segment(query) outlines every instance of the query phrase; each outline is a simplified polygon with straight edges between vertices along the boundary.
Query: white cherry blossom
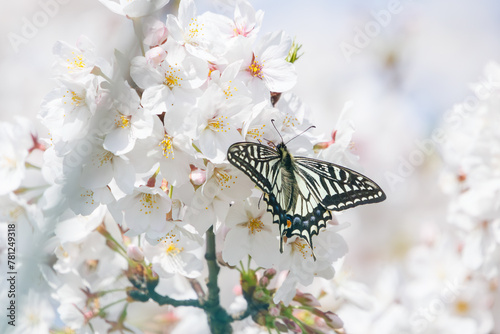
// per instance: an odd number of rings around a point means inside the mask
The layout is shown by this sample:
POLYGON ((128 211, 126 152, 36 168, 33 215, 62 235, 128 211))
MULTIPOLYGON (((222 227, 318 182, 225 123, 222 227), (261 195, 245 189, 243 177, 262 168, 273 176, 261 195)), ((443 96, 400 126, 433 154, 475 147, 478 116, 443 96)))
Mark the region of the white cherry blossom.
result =
POLYGON ((278 240, 277 236, 279 233, 276 225, 272 223, 272 216, 267 211, 267 207, 264 202, 259 206, 260 197, 251 197, 243 201, 235 202, 231 207, 225 221, 225 226, 230 228, 225 237, 223 253, 223 259, 231 265, 237 265, 240 260, 246 260, 247 255, 251 256, 258 266, 266 268, 272 267, 278 263, 279 252, 278 249, 278 240))
POLYGON ((99 0, 102 4, 115 13, 121 15, 126 16, 130 18, 137 18, 145 16, 152 14, 168 4, 170 0, 117 0, 119 1, 111 0, 99 0))

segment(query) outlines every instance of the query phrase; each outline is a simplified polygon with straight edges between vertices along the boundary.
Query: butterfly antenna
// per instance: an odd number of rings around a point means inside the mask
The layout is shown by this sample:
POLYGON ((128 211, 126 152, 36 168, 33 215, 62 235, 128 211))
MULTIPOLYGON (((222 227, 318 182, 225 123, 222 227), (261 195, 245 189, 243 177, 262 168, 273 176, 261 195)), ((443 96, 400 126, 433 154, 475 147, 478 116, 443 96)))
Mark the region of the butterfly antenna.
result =
POLYGON ((271 122, 273 126, 277 132, 280 137, 282 142, 284 142, 283 137, 282 137, 280 132, 278 130, 274 122, 276 121, 273 119, 271 119, 271 122))
POLYGON ((317 128, 313 125, 309 127, 297 135, 295 136, 291 139, 285 143, 285 145, 287 144, 296 138, 300 136, 312 128, 317 128))

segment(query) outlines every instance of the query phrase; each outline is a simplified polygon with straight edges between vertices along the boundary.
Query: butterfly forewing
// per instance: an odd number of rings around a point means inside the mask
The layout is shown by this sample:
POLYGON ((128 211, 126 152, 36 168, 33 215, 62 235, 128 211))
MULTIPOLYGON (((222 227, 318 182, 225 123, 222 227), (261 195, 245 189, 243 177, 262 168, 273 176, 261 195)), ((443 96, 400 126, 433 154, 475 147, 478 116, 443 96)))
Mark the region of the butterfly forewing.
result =
POLYGON ((357 172, 347 168, 330 163, 314 159, 302 157, 296 157, 295 161, 299 167, 298 171, 306 181, 308 187, 311 192, 328 210, 339 211, 363 204, 381 202, 387 197, 376 183, 365 176, 357 172))
POLYGON ((228 154, 227 154, 229 162, 239 169, 244 173, 265 192, 268 193, 272 191, 273 186, 276 175, 272 176, 277 172, 278 168, 277 164, 280 158, 279 154, 273 149, 263 145, 247 142, 240 142, 232 145, 228 150, 228 154))

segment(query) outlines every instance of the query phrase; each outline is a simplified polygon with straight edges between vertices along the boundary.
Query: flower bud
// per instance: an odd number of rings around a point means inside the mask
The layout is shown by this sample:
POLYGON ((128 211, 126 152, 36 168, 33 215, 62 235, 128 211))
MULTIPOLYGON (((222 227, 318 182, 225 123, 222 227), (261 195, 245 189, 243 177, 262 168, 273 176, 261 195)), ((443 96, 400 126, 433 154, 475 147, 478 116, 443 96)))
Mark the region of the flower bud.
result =
POLYGON ((286 318, 283 318, 283 320, 289 330, 290 330, 294 333, 303 333, 299 325, 298 327, 298 324, 291 320, 286 318))
POLYGON ((254 293, 253 297, 257 300, 261 300, 264 299, 265 295, 265 294, 262 290, 258 290, 254 293))
POLYGON ((263 287, 266 287, 269 283, 269 278, 268 278, 265 276, 264 276, 259 280, 259 284, 263 287))
POLYGON ((191 182, 196 186, 202 185, 206 180, 206 173, 204 170, 198 169, 196 169, 191 172, 190 177, 191 182))
POLYGON ((308 293, 303 293, 297 290, 296 295, 293 299, 303 305, 308 306, 316 307, 320 306, 320 303, 319 302, 312 294, 308 293))
POLYGON ((274 317, 276 317, 280 315, 280 308, 276 306, 272 307, 271 306, 268 310, 269 314, 274 317))
POLYGON ((166 52, 160 47, 156 47, 147 51, 145 55, 147 62, 152 65, 156 67, 157 66, 164 60, 166 56, 166 52))
POLYGON ((270 269, 266 269, 263 274, 266 277, 270 280, 275 276, 277 272, 276 269, 272 268, 268 268, 270 269))
POLYGON ((133 260, 137 262, 142 262, 144 259, 144 255, 142 249, 135 245, 132 244, 127 247, 127 255, 133 260))
POLYGON ((334 329, 339 329, 343 328, 344 324, 342 320, 334 313, 330 311, 326 312, 325 313, 325 318, 324 318, 326 321, 328 326, 334 329))

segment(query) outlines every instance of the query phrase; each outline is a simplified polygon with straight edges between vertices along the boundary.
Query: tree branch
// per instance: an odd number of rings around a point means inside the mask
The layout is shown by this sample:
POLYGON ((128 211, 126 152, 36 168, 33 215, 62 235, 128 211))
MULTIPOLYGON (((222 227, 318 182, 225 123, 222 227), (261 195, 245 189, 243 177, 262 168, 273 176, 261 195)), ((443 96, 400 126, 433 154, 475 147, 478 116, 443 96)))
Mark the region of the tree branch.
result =
POLYGON ((220 289, 218 285, 218 275, 220 268, 217 263, 216 257, 215 236, 212 225, 206 233, 206 251, 205 258, 207 262, 208 270, 208 281, 207 285, 208 291, 208 296, 206 301, 202 306, 207 314, 210 328, 212 334, 228 334, 232 333, 232 329, 230 323, 234 320, 220 304, 220 289))
POLYGON ((154 290, 156 286, 148 286, 148 291, 149 297, 160 305, 164 305, 166 304, 171 305, 175 307, 182 306, 189 306, 201 308, 202 307, 199 301, 195 299, 181 300, 174 299, 170 297, 166 296, 163 296, 159 294, 154 290))

